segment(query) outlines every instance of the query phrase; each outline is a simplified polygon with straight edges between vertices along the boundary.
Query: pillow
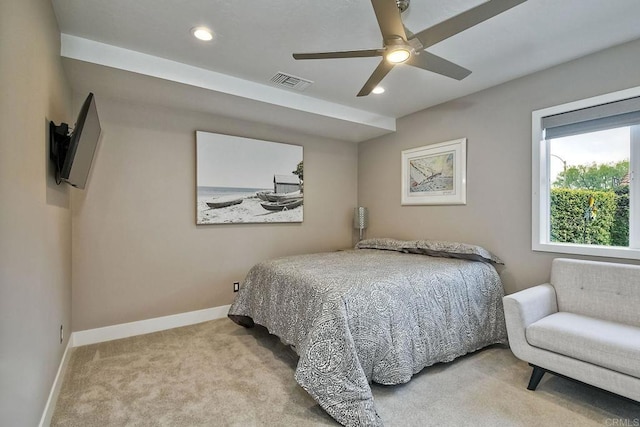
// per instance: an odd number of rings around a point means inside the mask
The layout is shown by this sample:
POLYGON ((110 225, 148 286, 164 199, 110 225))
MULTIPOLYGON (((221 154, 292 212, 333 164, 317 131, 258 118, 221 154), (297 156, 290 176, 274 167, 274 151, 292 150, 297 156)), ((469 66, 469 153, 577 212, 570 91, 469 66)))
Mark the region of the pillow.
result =
POLYGON ((361 241, 356 244, 356 249, 371 249, 390 250, 402 252, 407 252, 404 248, 407 242, 408 241, 404 241, 390 238, 374 238, 370 239, 366 239, 361 241))
POLYGON ((455 258, 486 262, 494 264, 505 264, 502 260, 486 249, 480 246, 471 244, 455 242, 424 240, 415 241, 415 247, 407 248, 410 252, 421 253, 432 256, 455 258))
POLYGON ((420 254, 439 257, 463 259, 490 263, 495 264, 504 264, 502 260, 484 248, 480 246, 465 243, 429 240, 421 240, 405 241, 388 238, 377 238, 360 241, 356 246, 357 249, 373 249, 392 250, 409 253, 420 254))

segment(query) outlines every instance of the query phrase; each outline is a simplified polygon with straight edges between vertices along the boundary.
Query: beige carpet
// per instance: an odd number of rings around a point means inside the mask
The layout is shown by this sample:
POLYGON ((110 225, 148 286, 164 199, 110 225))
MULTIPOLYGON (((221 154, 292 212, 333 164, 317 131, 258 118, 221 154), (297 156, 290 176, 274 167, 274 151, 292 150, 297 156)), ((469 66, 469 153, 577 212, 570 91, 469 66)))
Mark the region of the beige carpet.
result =
MULTIPOLYGON (((77 348, 73 350, 52 421, 53 426, 301 426, 337 425, 293 379, 296 355, 260 326, 248 331, 225 318, 187 327, 77 348)), ((584 426, 638 425, 640 418, 640 404, 570 381, 546 375, 536 392, 525 390, 531 370, 527 364, 516 359, 507 348, 496 346, 468 355, 450 363, 427 368, 403 386, 372 386, 378 411, 387 426, 584 426)))

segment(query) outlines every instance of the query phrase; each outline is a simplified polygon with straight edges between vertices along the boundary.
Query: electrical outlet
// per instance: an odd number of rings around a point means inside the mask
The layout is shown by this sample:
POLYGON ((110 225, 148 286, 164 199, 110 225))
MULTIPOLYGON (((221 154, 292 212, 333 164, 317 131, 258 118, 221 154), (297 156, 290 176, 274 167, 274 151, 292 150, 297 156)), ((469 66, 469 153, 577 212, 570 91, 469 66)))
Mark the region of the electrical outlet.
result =
POLYGON ((233 285, 233 290, 234 292, 238 292, 240 287, 240 283, 238 282, 234 282, 233 285))
POLYGON ((64 332, 63 325, 60 325, 60 343, 62 343, 64 339, 64 332))

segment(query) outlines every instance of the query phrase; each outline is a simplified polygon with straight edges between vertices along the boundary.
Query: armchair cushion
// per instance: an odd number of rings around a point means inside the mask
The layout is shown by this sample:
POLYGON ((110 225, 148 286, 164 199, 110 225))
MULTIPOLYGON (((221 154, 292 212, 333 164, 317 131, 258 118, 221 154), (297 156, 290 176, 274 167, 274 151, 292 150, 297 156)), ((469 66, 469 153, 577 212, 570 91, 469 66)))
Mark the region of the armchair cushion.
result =
POLYGON ((632 265, 581 260, 559 259, 554 259, 551 274, 551 283, 555 289, 557 296, 558 312, 569 312, 625 324, 640 327, 640 317, 638 309, 640 302, 640 265, 632 265))
POLYGON ((632 326, 566 312, 558 312, 545 317, 533 323, 526 328, 526 340, 532 346, 547 350, 597 365, 635 377, 640 379, 640 328, 632 326))

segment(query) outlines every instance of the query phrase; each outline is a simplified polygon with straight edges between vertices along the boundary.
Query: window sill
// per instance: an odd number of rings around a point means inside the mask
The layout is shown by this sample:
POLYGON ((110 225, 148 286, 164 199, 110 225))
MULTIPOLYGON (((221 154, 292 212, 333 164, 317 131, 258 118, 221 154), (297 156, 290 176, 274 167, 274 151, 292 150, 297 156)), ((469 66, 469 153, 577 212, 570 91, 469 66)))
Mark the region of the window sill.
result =
POLYGON ((615 258, 640 260, 640 249, 635 248, 615 247, 595 245, 588 245, 565 243, 533 243, 532 250, 536 251, 551 252, 569 254, 592 256, 615 258))

